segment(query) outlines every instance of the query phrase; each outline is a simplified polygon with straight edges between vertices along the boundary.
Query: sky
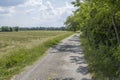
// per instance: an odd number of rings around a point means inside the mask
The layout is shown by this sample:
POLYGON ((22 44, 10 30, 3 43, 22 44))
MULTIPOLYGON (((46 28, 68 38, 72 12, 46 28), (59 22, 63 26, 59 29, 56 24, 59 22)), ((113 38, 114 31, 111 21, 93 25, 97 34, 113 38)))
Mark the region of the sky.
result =
POLYGON ((67 17, 68 16, 72 14, 72 12, 74 9, 73 5, 71 5, 71 2, 74 0, 0 0, 0 26, 12 26, 29 27, 35 27, 39 26, 46 27, 58 27, 63 26, 65 21, 67 17))

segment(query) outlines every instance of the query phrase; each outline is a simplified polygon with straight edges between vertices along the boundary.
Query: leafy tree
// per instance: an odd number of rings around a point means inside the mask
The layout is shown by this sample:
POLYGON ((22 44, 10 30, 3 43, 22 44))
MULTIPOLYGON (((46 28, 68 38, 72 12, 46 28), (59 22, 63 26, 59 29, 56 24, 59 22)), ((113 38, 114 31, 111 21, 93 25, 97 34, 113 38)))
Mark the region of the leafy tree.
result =
POLYGON ((78 8, 74 13, 73 15, 68 17, 65 23, 67 23, 65 24, 71 28, 75 28, 73 27, 76 26, 81 30, 83 34, 82 35, 86 42, 84 42, 85 52, 86 59, 87 59, 89 64, 90 70, 91 71, 95 74, 93 77, 94 80, 120 80, 120 46, 119 48, 120 44, 120 6, 120 0, 101 0, 103 1, 97 0, 77 0, 71 3, 78 8))
POLYGON ((13 30, 13 28, 11 27, 9 27, 9 32, 12 32, 13 30))
POLYGON ((17 25, 15 28, 14 26, 14 29, 17 33, 19 29, 19 28, 17 25))
POLYGON ((2 32, 9 32, 10 30, 11 29, 7 26, 2 26, 1 29, 2 32))

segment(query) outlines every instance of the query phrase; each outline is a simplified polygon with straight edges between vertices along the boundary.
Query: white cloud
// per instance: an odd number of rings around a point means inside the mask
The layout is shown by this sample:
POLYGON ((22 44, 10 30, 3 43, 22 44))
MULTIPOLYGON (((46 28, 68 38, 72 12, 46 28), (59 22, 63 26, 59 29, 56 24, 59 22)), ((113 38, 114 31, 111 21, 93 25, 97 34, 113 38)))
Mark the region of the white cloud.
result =
POLYGON ((15 11, 15 7, 13 6, 9 7, 0 7, 0 16, 11 16, 15 11))
POLYGON ((63 23, 63 21, 60 22, 59 20, 63 20, 68 16, 62 17, 64 14, 69 15, 73 12, 71 11, 75 8, 72 5, 67 2, 65 2, 65 5, 60 7, 57 7, 53 5, 54 4, 50 2, 50 0, 49 1, 45 0, 29 0, 24 3, 16 6, 3 8, 4 7, 0 7, 0 14, 1 16, 1 12, 8 12, 5 14, 13 16, 10 18, 13 20, 17 18, 17 21, 14 22, 19 23, 17 24, 21 26, 26 26, 35 25, 35 26, 39 25, 39 26, 44 23, 50 23, 51 21, 51 24, 55 22, 57 23, 55 24, 59 24, 62 25, 63 23), (23 23, 22 23, 23 21, 21 21, 23 19, 24 21, 24 25, 23 25, 23 23), (26 21, 26 25, 25 23, 26 21), (28 23, 29 22, 31 23, 28 23))
POLYGON ((27 10, 25 11, 28 15, 29 14, 33 16, 32 19, 37 20, 43 20, 44 21, 48 19, 49 20, 50 19, 59 18, 63 13, 68 12, 68 14, 70 9, 70 12, 72 8, 73 10, 73 6, 69 5, 66 1, 66 5, 62 7, 55 8, 50 1, 47 1, 43 3, 43 1, 41 0, 29 0, 29 1, 23 4, 22 3, 22 8, 25 8, 23 9, 27 8, 27 10))
POLYGON ((0 8, 0 12, 4 11, 4 10, 1 6, 0 8))

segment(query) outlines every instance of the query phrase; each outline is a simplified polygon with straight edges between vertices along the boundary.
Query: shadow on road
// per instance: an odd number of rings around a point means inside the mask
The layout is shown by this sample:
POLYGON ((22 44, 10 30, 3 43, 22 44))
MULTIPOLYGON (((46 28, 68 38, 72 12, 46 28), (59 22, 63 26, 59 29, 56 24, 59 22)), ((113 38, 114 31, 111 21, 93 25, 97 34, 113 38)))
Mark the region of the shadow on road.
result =
MULTIPOLYGON (((68 39, 68 43, 60 44, 60 45, 56 47, 56 46, 52 48, 56 50, 55 52, 53 49, 51 53, 55 53, 59 54, 60 51, 60 53, 63 52, 62 54, 67 54, 65 53, 74 54, 78 54, 75 56, 70 56, 70 62, 77 65, 80 65, 76 70, 76 72, 82 74, 83 75, 87 75, 88 73, 88 67, 86 66, 82 66, 82 65, 86 65, 87 63, 84 57, 83 52, 83 51, 80 47, 80 41, 79 36, 76 36, 76 35, 72 37, 74 38, 68 39), (73 42, 78 43, 77 45, 71 44, 73 43, 75 43, 73 42)), ((76 80, 73 78, 68 78, 60 79, 62 78, 58 78, 54 79, 51 80, 76 80)), ((84 79, 79 79, 82 80, 90 80, 92 79, 82 78, 84 79)))
MULTIPOLYGON (((54 79, 50 79, 53 80, 77 80, 73 78, 66 78, 62 79, 60 78, 56 78, 54 79)), ((91 79, 83 78, 80 80, 93 80, 91 79)))
POLYGON ((88 67, 79 66, 76 71, 79 73, 82 73, 84 75, 88 74, 88 67))
POLYGON ((76 35, 74 35, 72 39, 67 39, 70 41, 80 42, 80 37, 76 35))
POLYGON ((80 47, 80 45, 73 45, 63 44, 65 45, 61 45, 57 48, 56 46, 56 49, 60 52, 67 52, 72 53, 70 52, 75 53, 79 53, 83 51, 81 50, 82 51, 78 50, 78 47, 80 47))
POLYGON ((82 80, 93 80, 91 79, 83 78, 82 80))
MULTIPOLYGON (((76 65, 79 64, 87 64, 87 63, 82 55, 81 57, 79 56, 70 56, 71 58, 71 63, 75 63, 76 65)), ((86 66, 79 66, 76 71, 78 73, 80 73, 84 75, 88 74, 88 67, 86 66)))
POLYGON ((56 78, 51 80, 76 80, 73 78, 66 78, 62 79, 60 78, 56 78))
POLYGON ((71 58, 71 63, 82 64, 87 64, 86 61, 83 56, 70 56, 71 58))
POLYGON ((77 35, 73 36, 73 38, 72 39, 68 39, 68 41, 69 43, 60 44, 59 46, 54 46, 53 49, 58 50, 50 53, 63 52, 74 53, 81 54, 82 53, 82 49, 80 47, 80 43, 79 36, 75 36, 77 35), (74 43, 75 42, 79 44, 75 45, 72 45, 73 42, 74 43), (71 43, 71 44, 70 44, 70 43, 71 43))

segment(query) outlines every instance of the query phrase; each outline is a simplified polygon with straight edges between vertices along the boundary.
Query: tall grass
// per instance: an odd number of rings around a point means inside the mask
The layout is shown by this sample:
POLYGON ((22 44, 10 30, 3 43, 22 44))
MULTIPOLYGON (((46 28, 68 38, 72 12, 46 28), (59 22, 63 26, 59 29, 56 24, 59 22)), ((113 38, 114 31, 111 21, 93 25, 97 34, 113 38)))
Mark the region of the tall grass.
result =
POLYGON ((19 32, 0 32, 0 58, 4 55, 8 55, 11 50, 15 50, 21 48, 21 47, 24 48, 22 47, 27 48, 31 48, 37 46, 42 43, 49 39, 57 36, 58 35, 64 34, 68 32, 64 31, 21 31, 19 32))
POLYGON ((58 44, 60 41, 66 37, 70 36, 70 35, 74 33, 71 32, 66 33, 61 35, 59 35, 53 38, 49 39, 41 44, 37 46, 30 49, 24 49, 22 48, 16 51, 12 51, 9 55, 7 55, 2 58, 0 58, 0 80, 8 80, 14 75, 20 72, 24 67, 28 65, 33 64, 33 62, 34 62, 42 57, 45 53, 48 48, 53 46, 54 45, 58 44))

